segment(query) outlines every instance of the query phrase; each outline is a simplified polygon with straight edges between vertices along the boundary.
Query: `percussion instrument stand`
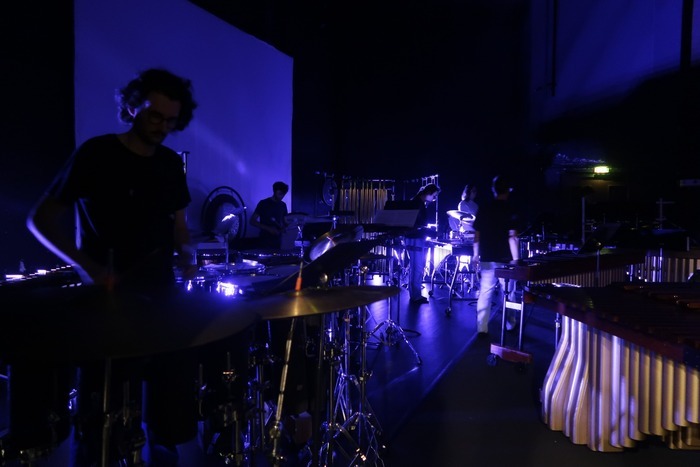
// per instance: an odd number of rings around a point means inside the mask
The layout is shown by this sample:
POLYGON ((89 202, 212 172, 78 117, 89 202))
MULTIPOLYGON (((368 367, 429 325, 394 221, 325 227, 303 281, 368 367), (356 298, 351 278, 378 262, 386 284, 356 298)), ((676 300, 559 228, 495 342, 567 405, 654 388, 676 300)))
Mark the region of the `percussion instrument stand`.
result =
POLYGON ((454 259, 455 263, 455 267, 451 274, 448 286, 448 294, 447 307, 445 313, 449 316, 452 311, 452 306, 453 296, 463 299, 465 294, 469 293, 473 290, 476 275, 471 266, 471 255, 461 254, 460 249, 465 248, 452 245, 452 252, 446 256, 440 263, 439 268, 444 267, 446 279, 447 283, 448 267, 448 263, 450 259, 454 259), (460 288, 462 295, 458 295, 455 289, 455 284, 459 275, 460 281, 460 288), (464 289, 465 283, 469 283, 466 293, 464 289), (467 256, 469 260, 463 261, 461 258, 467 256), (465 280, 465 275, 469 275, 471 277, 465 280))
POLYGON ((506 361, 510 361, 522 365, 532 363, 532 354, 522 350, 524 320, 525 318, 525 292, 523 291, 520 301, 510 301, 509 296, 511 283, 512 281, 513 293, 517 285, 517 281, 506 278, 502 301, 502 317, 501 322, 500 345, 492 343, 490 347, 491 353, 487 358, 487 363, 492 366, 496 364, 498 356, 506 361), (505 336, 508 309, 518 311, 520 315, 519 319, 518 338, 517 348, 510 347, 505 345, 505 336))
POLYGON ((103 412, 102 442, 101 455, 101 467, 108 467, 110 459, 109 458, 110 448, 109 450, 111 431, 111 425, 112 421, 109 406, 109 400, 111 396, 110 386, 111 384, 111 366, 112 362, 110 357, 106 357, 104 365, 104 382, 102 408, 103 412))
POLYGON ((296 227, 298 231, 296 241, 298 242, 300 249, 299 254, 299 258, 303 259, 305 257, 305 253, 304 242, 303 233, 304 223, 298 223, 296 227))
MULTIPOLYGON (((102 395, 103 399, 102 402, 103 420, 101 446, 101 452, 100 467, 108 467, 110 464, 110 441, 112 434, 112 425, 116 419, 111 412, 110 405, 112 374, 112 361, 111 357, 106 357, 104 364, 104 386, 102 395)), ((145 438, 142 434, 132 448, 132 465, 137 466, 142 465, 141 454, 141 449, 145 443, 145 438)), ((125 382, 123 394, 123 409, 122 418, 125 425, 131 418, 129 406, 129 384, 125 382)), ((119 459, 119 463, 125 462, 125 459, 119 459)))
POLYGON ((264 351, 261 356, 258 347, 253 348, 253 360, 255 368, 255 375, 254 380, 249 384, 255 403, 255 407, 248 425, 248 430, 249 444, 253 450, 257 449, 264 450, 266 437, 265 430, 268 420, 265 408, 264 392, 268 386, 265 380, 264 365, 270 363, 274 363, 274 358, 269 353, 269 347, 266 342, 264 345, 264 351))
POLYGON ((347 420, 351 412, 351 401, 347 381, 353 378, 349 373, 350 369, 350 363, 349 359, 350 349, 350 310, 345 310, 343 318, 344 329, 342 345, 339 354, 337 358, 332 358, 336 355, 331 355, 332 369, 335 362, 335 371, 331 371, 331 378, 337 373, 337 382, 333 393, 335 396, 335 403, 329 403, 329 408, 333 415, 334 420, 339 419, 343 421, 347 420))
POLYGON ((285 346, 285 351, 280 383, 280 387, 275 415, 275 419, 272 427, 270 430, 270 437, 272 441, 272 446, 271 459, 274 466, 280 466, 280 462, 284 460, 280 453, 280 441, 282 429, 282 421, 281 423, 283 405, 286 388, 286 383, 291 353, 292 342, 297 318, 292 318, 285 346))
MULTIPOLYGON (((232 459, 236 465, 242 465, 245 454, 242 444, 241 431, 241 425, 242 421, 240 417, 239 411, 232 402, 235 398, 232 387, 233 384, 239 376, 231 364, 231 352, 226 352, 226 365, 221 374, 221 380, 226 390, 226 402, 219 405, 218 411, 222 412, 221 422, 224 430, 232 426, 231 440, 233 441, 231 445, 233 452, 219 454, 225 458, 227 463, 232 459)), ((200 364, 199 385, 200 391, 207 389, 202 372, 202 367, 200 364)), ((210 445, 214 445, 221 435, 221 433, 217 433, 212 438, 210 445)), ((200 397, 199 415, 203 417, 202 402, 200 397)))
MULTIPOLYGON (((385 333, 381 333, 378 339, 381 344, 392 345, 397 344, 400 340, 404 341, 414 354, 418 365, 422 364, 421 358, 406 336, 406 331, 396 322, 392 321, 391 314, 393 298, 389 297, 387 304, 387 316, 384 321, 376 325, 374 329, 370 332, 370 336, 376 338, 375 334, 384 327, 386 327, 385 333)), ((391 254, 386 256, 390 257, 389 265, 389 277, 393 277, 393 255, 394 249, 390 247, 391 254)), ((396 295, 396 302, 397 314, 400 309, 400 293, 396 295)), ((367 322, 363 319, 363 323, 367 322)))
MULTIPOLYGON (((380 446, 379 437, 382 433, 381 425, 373 413, 366 396, 366 384, 371 373, 367 371, 366 362, 366 350, 369 334, 362 328, 361 359, 359 381, 359 391, 358 410, 345 421, 343 427, 347 432, 354 433, 357 440, 356 443, 358 447, 354 452, 354 456, 348 465, 363 465, 369 461, 371 465, 383 465, 379 453, 379 449, 385 446, 380 446)), ((363 323, 367 320, 368 307, 363 305, 361 319, 363 323)))
MULTIPOLYGON (((338 406, 344 406, 350 403, 346 397, 341 397, 339 391, 345 391, 345 385, 341 383, 344 374, 336 346, 332 345, 326 345, 325 338, 321 338, 321 345, 320 353, 329 364, 329 372, 327 412, 327 419, 324 424, 325 434, 325 442, 320 446, 319 454, 324 466, 328 466, 333 465, 333 457, 337 444, 335 440, 338 434, 342 434, 346 440, 351 444, 352 452, 359 452, 360 446, 355 442, 350 434, 343 425, 337 422, 337 410, 338 406), (338 375, 339 384, 335 384, 336 372, 338 375)), ((350 453, 343 450, 342 454, 347 458, 350 458, 350 453)), ((316 445, 314 448, 314 458, 316 456, 316 445)), ((346 362, 347 360, 347 352, 345 348, 346 362)), ((316 462, 315 458, 313 464, 314 466, 316 462)))

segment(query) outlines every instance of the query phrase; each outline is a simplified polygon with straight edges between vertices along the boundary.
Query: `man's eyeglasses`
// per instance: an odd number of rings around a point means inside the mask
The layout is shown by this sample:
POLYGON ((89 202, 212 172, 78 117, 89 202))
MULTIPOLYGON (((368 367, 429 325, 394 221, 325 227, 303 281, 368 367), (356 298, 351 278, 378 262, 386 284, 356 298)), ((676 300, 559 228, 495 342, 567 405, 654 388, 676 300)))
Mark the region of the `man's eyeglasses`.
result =
POLYGON ((167 118, 159 112, 148 110, 146 112, 146 116, 149 123, 157 125, 161 124, 165 121, 167 128, 176 128, 179 118, 180 117, 173 117, 167 118))

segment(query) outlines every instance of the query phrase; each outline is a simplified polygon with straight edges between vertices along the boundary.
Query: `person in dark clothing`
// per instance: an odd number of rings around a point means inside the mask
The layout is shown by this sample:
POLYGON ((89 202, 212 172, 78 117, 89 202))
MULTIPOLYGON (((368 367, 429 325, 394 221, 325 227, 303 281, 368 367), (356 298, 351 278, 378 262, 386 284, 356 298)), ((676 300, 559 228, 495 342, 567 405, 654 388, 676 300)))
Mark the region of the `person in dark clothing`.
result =
POLYGON ((428 233, 427 224, 429 223, 427 205, 435 201, 440 192, 440 188, 435 183, 430 183, 420 188, 411 200, 416 203, 418 210, 417 218, 414 226, 415 230, 406 240, 406 244, 410 257, 410 277, 409 290, 410 302, 418 305, 428 303, 428 299, 422 295, 422 286, 425 272, 426 258, 425 238, 428 233))
MULTIPOLYGON (((475 235, 474 239, 472 264, 480 271, 480 282, 479 295, 477 303, 477 333, 482 334, 487 334, 493 295, 499 282, 495 276, 495 268, 506 265, 512 261, 519 259, 517 217, 508 201, 512 189, 506 179, 501 176, 496 176, 492 182, 492 190, 494 198, 480 207, 479 214, 474 223, 475 235)), ((514 325, 513 317, 508 317, 506 325, 511 330, 514 325)), ((503 291, 505 284, 501 278, 501 286, 503 291)), ((513 285, 509 293, 515 291, 513 285)))
MULTIPOLYGON (((184 210, 191 200, 185 177, 183 161, 175 151, 161 144, 171 132, 184 130, 190 122, 197 105, 193 98, 191 82, 164 69, 148 69, 139 74, 117 93, 120 120, 130 126, 124 133, 95 136, 78 147, 46 193, 29 214, 27 224, 30 230, 44 245, 78 272, 83 284, 104 287, 109 291, 133 290, 140 293, 161 292, 175 285, 174 265, 181 268, 183 278, 190 278, 197 272, 184 210), (75 212, 78 241, 65 227, 75 212)), ((137 362, 114 361, 114 393, 116 401, 123 383, 130 378, 144 378, 143 413, 149 465, 170 465, 177 460, 176 446, 193 438, 197 432, 196 388, 193 383, 196 376, 196 358, 165 354, 145 357, 137 362)), ((101 414, 95 400, 102 396, 103 366, 86 364, 79 368, 78 397, 78 413, 74 431, 76 440, 71 463, 81 466, 93 465, 101 456, 101 414)))
POLYGON ((260 201, 259 201, 251 217, 250 221, 250 225, 259 229, 259 247, 269 249, 281 249, 282 235, 287 227, 285 219, 288 214, 288 209, 286 204, 283 200, 289 189, 288 184, 278 181, 273 184, 273 195, 260 201))

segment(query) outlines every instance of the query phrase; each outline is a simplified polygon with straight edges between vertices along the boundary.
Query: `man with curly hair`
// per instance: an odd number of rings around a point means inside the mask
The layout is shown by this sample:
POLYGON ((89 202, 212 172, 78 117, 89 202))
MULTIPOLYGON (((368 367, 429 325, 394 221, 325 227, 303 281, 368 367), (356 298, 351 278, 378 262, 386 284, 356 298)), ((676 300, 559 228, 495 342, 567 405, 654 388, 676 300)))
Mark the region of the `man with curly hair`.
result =
MULTIPOLYGON (((191 200, 180 155, 162 144, 170 133, 184 130, 190 122, 197 105, 193 98, 191 82, 166 70, 153 68, 143 71, 117 92, 118 116, 129 127, 123 132, 92 137, 80 145, 28 217, 27 227, 50 250, 77 270, 83 283, 114 290, 125 289, 147 292, 169 287, 175 284, 175 262, 183 271, 183 276, 188 277, 196 273, 184 210, 191 200), (75 218, 77 235, 65 227, 75 218)), ((119 396, 122 382, 144 375, 143 407, 149 465, 170 465, 177 457, 176 445, 193 439, 197 429, 196 395, 192 382, 197 369, 194 358, 166 354, 145 358, 132 367, 115 361, 113 395, 119 396)), ((101 456, 102 416, 98 402, 103 390, 103 371, 100 364, 82 364, 79 369, 78 390, 78 414, 75 418, 75 440, 72 458, 73 465, 93 465, 101 456)))

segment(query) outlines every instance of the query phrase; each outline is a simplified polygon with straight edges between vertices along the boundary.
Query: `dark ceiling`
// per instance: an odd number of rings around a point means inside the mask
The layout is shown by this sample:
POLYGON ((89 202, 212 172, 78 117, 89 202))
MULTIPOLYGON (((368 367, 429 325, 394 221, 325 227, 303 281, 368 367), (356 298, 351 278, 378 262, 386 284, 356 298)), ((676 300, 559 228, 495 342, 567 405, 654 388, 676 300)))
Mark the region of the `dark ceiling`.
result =
POLYGON ((320 26, 322 19, 325 1, 321 0, 191 0, 189 1, 243 31, 254 36, 290 56, 294 55, 300 32, 306 29, 320 26))
POLYGON ((481 16, 490 12, 505 12, 527 6, 527 0, 355 0, 351 2, 320 0, 188 0, 193 4, 200 7, 233 26, 256 37, 295 59, 308 39, 324 42, 328 46, 343 49, 352 48, 357 41, 369 41, 376 44, 386 40, 395 43, 402 38, 411 37, 418 31, 429 36, 444 34, 443 25, 455 22, 456 18, 471 18, 478 23, 481 16))

